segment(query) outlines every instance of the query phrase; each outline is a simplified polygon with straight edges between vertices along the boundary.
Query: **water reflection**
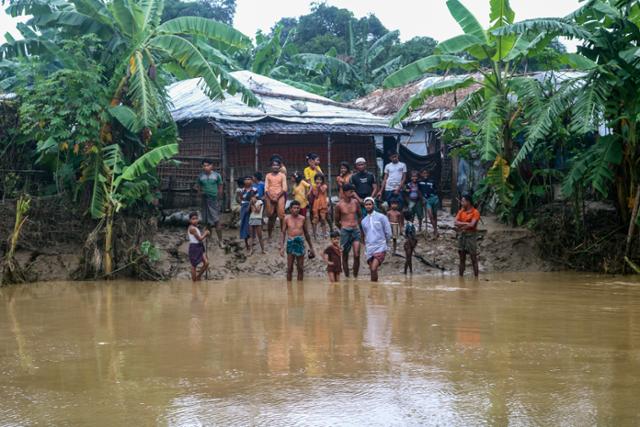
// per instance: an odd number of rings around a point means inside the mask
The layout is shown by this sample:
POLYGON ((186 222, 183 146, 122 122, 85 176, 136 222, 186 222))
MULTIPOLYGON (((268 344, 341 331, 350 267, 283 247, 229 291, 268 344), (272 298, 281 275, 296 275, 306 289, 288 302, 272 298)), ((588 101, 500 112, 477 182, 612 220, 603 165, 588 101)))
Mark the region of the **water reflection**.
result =
POLYGON ((277 280, 245 280, 222 283, 214 282, 47 284, 0 289, 0 338, 1 406, 0 424, 266 424, 350 424, 529 425, 639 424, 640 418, 635 404, 640 387, 635 379, 640 373, 640 286, 627 279, 571 275, 493 276, 488 282, 454 278, 415 278, 378 284, 363 282, 284 284, 277 280))

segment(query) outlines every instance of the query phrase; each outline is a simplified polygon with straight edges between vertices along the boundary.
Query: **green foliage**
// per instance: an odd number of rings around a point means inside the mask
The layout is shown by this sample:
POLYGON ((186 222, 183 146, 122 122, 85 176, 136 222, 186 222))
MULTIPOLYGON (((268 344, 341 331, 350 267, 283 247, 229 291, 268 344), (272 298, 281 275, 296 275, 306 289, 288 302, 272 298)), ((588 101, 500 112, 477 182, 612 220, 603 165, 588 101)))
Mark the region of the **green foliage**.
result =
MULTIPOLYGON (((625 2, 614 0, 598 0, 589 2, 568 17, 531 20, 520 22, 499 30, 505 34, 509 33, 534 34, 542 29, 554 34, 582 38, 584 43, 578 48, 578 54, 564 55, 562 61, 586 72, 585 76, 564 82, 556 97, 550 99, 541 117, 542 122, 548 122, 550 117, 567 110, 570 117, 569 125, 571 130, 579 133, 596 132, 602 123, 611 130, 609 135, 595 139, 595 143, 585 151, 577 153, 563 186, 566 195, 581 194, 583 188, 593 188, 603 197, 610 196, 612 183, 615 187, 616 204, 624 222, 629 221, 630 207, 634 189, 640 181, 640 156, 637 134, 640 106, 637 96, 640 87, 638 47, 640 40, 640 30, 638 18, 640 14, 640 4, 637 0, 625 2), (556 102, 559 97, 564 98, 564 102, 556 102)), ((531 152, 542 139, 544 132, 530 132, 527 150, 531 152)))
POLYGON ((458 56, 442 54, 444 55, 432 55, 414 62, 406 66, 387 77, 383 83, 383 87, 388 88, 399 87, 412 82, 425 75, 425 73, 437 71, 447 70, 452 68, 468 70, 472 70, 478 67, 478 62, 471 60, 467 60, 458 56))
POLYGON ((403 43, 395 44, 391 47, 390 58, 400 58, 400 66, 412 63, 419 59, 433 54, 437 43, 437 41, 430 37, 421 37, 417 36, 403 43))
MULTIPOLYGON (((28 53, 48 66, 62 63, 65 68, 82 69, 82 63, 70 61, 58 47, 63 41, 90 31, 101 41, 103 49, 91 56, 102 65, 106 85, 113 91, 111 106, 125 104, 137 114, 143 127, 152 128, 170 120, 166 109, 167 102, 164 86, 166 82, 164 67, 168 70, 179 70, 181 76, 192 77, 204 77, 204 90, 213 99, 223 98, 225 89, 232 93, 241 92, 246 103, 257 105, 258 101, 250 92, 229 75, 225 67, 233 62, 229 57, 251 47, 250 39, 226 24, 201 17, 182 16, 160 23, 164 7, 164 0, 146 0, 105 2, 101 0, 74 0, 70 2, 58 0, 40 8, 33 18, 23 28, 24 41, 20 44, 10 39, 0 50, 4 58, 10 59, 28 53)), ((25 0, 19 0, 14 5, 13 12, 31 10, 25 0)))
POLYGON ((165 5, 162 17, 162 22, 167 21, 182 16, 196 16, 204 18, 211 19, 231 25, 236 11, 236 0, 204 0, 192 1, 170 0, 165 0, 165 5))
MULTIPOLYGON (((19 109, 20 131, 28 141, 34 141, 37 147, 34 153, 36 165, 46 168, 51 174, 58 191, 75 189, 76 183, 75 171, 79 168, 85 152, 98 141, 101 122, 105 119, 105 106, 109 101, 101 76, 102 68, 93 61, 89 61, 86 68, 81 70, 61 69, 42 77, 39 68, 31 70, 25 69, 19 80, 24 82, 18 86, 17 93, 21 101, 19 109)), ((65 53, 75 58, 82 57, 85 53, 85 46, 96 41, 88 36, 76 41, 66 41, 62 48, 65 53)))
POLYGON ((575 156, 572 162, 572 166, 565 178, 562 185, 562 190, 565 195, 571 196, 577 187, 584 186, 591 186, 604 197, 608 197, 610 185, 615 181, 615 174, 612 165, 619 165, 622 161, 622 142, 616 135, 609 135, 598 138, 597 142, 575 156))
POLYGON ((142 256, 146 257, 147 260, 151 262, 158 262, 160 259, 160 251, 149 241, 146 240, 141 243, 139 250, 142 256))
MULTIPOLYGON (((13 15, 32 14, 32 18, 18 27, 24 38, 16 41, 8 34, 6 43, 0 46, 0 86, 17 90, 20 97, 21 139, 13 138, 35 148, 24 153, 33 157, 35 164, 51 170, 58 192, 68 188, 75 190, 90 189, 91 195, 88 210, 92 217, 100 220, 94 237, 104 230, 104 272, 110 275, 113 265, 114 217, 124 208, 154 199, 157 182, 154 171, 161 161, 169 159, 177 153, 176 128, 168 112, 168 101, 165 86, 176 78, 202 77, 202 90, 212 99, 221 99, 227 94, 240 93, 247 104, 255 105, 259 103, 255 95, 230 75, 229 71, 236 68, 235 58, 244 54, 252 48, 251 40, 227 24, 205 18, 208 12, 203 10, 200 16, 183 16, 178 12, 175 18, 163 20, 164 0, 13 0, 9 9, 13 15)), ((235 1, 223 0, 219 2, 206 2, 212 7, 222 5, 233 15, 235 1)))
POLYGON ((87 166, 93 182, 94 189, 89 209, 92 217, 96 219, 104 218, 119 212, 123 208, 143 198, 150 196, 150 189, 154 181, 155 170, 162 161, 167 160, 178 153, 178 144, 171 144, 157 147, 147 152, 130 164, 126 163, 121 148, 116 144, 111 144, 94 153, 87 166))
MULTIPOLYGON (((558 35, 587 34, 562 20, 548 20, 541 24, 529 23, 525 25, 514 24, 515 15, 508 0, 490 0, 490 27, 485 30, 467 8, 459 0, 447 0, 447 6, 452 16, 460 26, 464 33, 437 44, 434 54, 416 61, 388 76, 383 83, 384 87, 398 87, 425 77, 427 73, 464 71, 473 73, 462 84, 456 79, 443 79, 436 91, 425 90, 410 100, 393 119, 391 123, 397 123, 425 101, 429 95, 453 92, 476 84, 479 88, 462 100, 454 110, 451 119, 439 125, 447 139, 457 141, 459 153, 475 153, 493 164, 481 188, 481 197, 493 206, 503 219, 517 223, 525 222, 534 201, 539 201, 549 197, 551 190, 549 179, 558 177, 547 173, 544 177, 535 170, 529 173, 517 166, 526 160, 548 171, 550 159, 545 150, 535 154, 534 149, 546 137, 554 152, 565 142, 562 118, 574 104, 576 97, 572 91, 579 87, 574 79, 560 84, 552 73, 540 81, 514 73, 529 66, 556 65, 564 61, 565 66, 587 68, 591 65, 585 58, 562 54, 562 48, 555 40, 558 35), (514 31, 523 27, 537 28, 537 33, 514 31), (459 148, 459 144, 470 144, 468 149, 459 148)), ((585 102, 598 103, 601 92, 585 92, 581 97, 585 102)), ((586 116, 589 107, 583 105, 582 109, 577 108, 576 112, 586 116)), ((590 118, 584 118, 583 123, 594 123, 590 118)))
POLYGON ((399 42, 399 32, 386 29, 374 14, 358 19, 348 10, 319 3, 313 5, 311 13, 297 18, 282 18, 271 31, 271 41, 278 37, 286 37, 293 48, 289 54, 283 55, 277 51, 276 44, 269 45, 261 36, 257 37, 258 48, 255 54, 257 70, 265 62, 259 55, 263 46, 279 58, 277 71, 266 67, 270 76, 295 82, 295 86, 339 100, 344 101, 363 95, 379 87, 385 77, 405 65, 433 52, 436 42, 428 37, 417 37, 405 43, 399 42))
POLYGON ((442 80, 434 83, 410 98, 396 114, 390 123, 395 124, 400 122, 401 118, 406 116, 410 111, 422 105, 428 97, 437 96, 451 91, 468 87, 475 83, 474 79, 470 77, 463 77, 446 80, 442 80))

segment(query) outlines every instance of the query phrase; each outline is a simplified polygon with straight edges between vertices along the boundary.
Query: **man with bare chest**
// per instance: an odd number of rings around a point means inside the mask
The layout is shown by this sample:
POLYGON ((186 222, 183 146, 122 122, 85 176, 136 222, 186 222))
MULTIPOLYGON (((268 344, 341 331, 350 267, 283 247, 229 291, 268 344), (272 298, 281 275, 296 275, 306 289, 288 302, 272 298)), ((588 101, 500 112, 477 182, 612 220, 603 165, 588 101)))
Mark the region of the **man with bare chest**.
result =
POLYGON ((354 187, 350 184, 345 184, 342 189, 343 191, 343 197, 337 205, 334 212, 336 224, 340 230, 340 242, 343 252, 342 258, 343 268, 346 277, 349 277, 349 268, 348 264, 349 252, 353 248, 354 259, 353 266, 353 276, 358 277, 360 259, 361 233, 359 225, 359 218, 361 210, 360 204, 354 195, 354 187))
POLYGON ((290 203, 290 214, 285 216, 282 237, 282 242, 280 250, 280 255, 284 257, 285 245, 286 240, 287 266, 287 281, 291 283, 292 279, 294 260, 297 267, 297 280, 302 282, 304 273, 304 266, 305 248, 304 241, 306 240, 310 248, 310 258, 314 257, 315 253, 308 230, 305 217, 300 214, 300 204, 296 199, 290 203))

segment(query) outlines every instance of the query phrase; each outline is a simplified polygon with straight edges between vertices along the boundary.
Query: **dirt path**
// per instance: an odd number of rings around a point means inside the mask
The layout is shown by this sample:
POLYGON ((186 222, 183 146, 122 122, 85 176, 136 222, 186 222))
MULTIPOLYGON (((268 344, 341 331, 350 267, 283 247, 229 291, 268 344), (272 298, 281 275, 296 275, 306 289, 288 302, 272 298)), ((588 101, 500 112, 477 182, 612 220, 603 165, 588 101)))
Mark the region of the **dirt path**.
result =
MULTIPOLYGON (((506 271, 547 271, 553 267, 540 259, 536 252, 534 235, 528 230, 520 228, 512 228, 496 222, 494 218, 488 217, 483 219, 479 228, 480 232, 479 251, 481 272, 506 271)), ((247 258, 243 243, 238 239, 238 230, 230 229, 224 231, 223 238, 229 247, 225 250, 218 248, 214 243, 210 244, 209 255, 211 263, 210 279, 234 278, 241 275, 260 276, 284 276, 286 266, 285 259, 278 255, 280 234, 276 230, 272 241, 266 243, 267 254, 263 255, 258 252, 247 258)), ((444 272, 417 259, 413 261, 414 275, 427 274, 456 274, 458 261, 456 233, 453 228, 454 217, 440 211, 439 223, 440 237, 434 241, 431 231, 427 237, 422 232, 415 253, 431 264, 444 268, 444 272)), ((165 273, 178 278, 189 278, 189 270, 187 252, 188 244, 184 238, 184 228, 164 228, 157 234, 156 245, 163 251, 162 269, 165 273)), ((405 257, 389 255, 382 267, 382 274, 398 274, 403 272, 405 257)), ((325 265, 319 257, 313 260, 305 260, 305 272, 308 277, 325 276, 325 265)), ((319 255, 329 243, 328 238, 313 243, 319 255)), ((361 267, 361 275, 366 273, 366 264, 363 259, 361 267)), ((398 251, 402 253, 403 238, 398 243, 398 251)))

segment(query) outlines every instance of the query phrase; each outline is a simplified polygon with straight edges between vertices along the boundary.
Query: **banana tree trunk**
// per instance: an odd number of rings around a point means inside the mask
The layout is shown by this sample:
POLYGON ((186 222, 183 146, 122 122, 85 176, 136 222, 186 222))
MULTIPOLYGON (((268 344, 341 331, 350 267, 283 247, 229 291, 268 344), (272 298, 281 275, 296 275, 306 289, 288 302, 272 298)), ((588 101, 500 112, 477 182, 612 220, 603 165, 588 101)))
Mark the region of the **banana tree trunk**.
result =
POLYGON ((113 249, 112 245, 113 239, 113 212, 111 206, 107 211, 105 233, 104 266, 104 272, 106 276, 110 276, 113 271, 113 249))

